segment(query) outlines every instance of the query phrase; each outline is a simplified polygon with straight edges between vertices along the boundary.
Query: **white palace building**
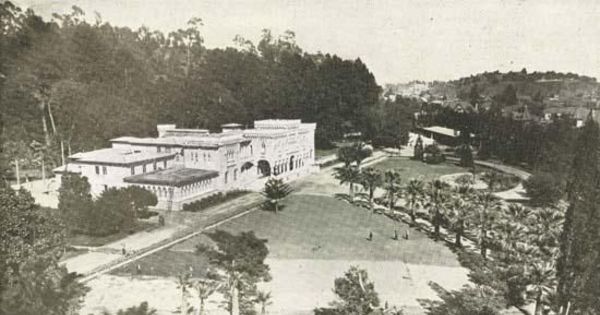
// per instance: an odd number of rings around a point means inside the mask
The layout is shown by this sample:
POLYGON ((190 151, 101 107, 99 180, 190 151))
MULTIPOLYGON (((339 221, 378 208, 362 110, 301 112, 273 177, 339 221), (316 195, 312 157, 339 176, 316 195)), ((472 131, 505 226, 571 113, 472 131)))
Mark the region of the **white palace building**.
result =
POLYGON ((221 133, 211 133, 207 130, 199 129, 179 129, 173 124, 157 125, 158 138, 121 137, 110 140, 112 147, 88 152, 79 153, 69 156, 67 164, 53 170, 59 179, 64 172, 78 173, 87 178, 91 186, 91 193, 96 196, 109 187, 124 187, 130 185, 137 185, 155 193, 158 199, 157 209, 180 210, 184 204, 198 200, 218 192, 255 187, 259 187, 270 176, 291 180, 310 173, 314 168, 314 141, 315 123, 303 123, 299 120, 260 120, 254 122, 254 129, 244 129, 238 124, 223 124, 221 133))

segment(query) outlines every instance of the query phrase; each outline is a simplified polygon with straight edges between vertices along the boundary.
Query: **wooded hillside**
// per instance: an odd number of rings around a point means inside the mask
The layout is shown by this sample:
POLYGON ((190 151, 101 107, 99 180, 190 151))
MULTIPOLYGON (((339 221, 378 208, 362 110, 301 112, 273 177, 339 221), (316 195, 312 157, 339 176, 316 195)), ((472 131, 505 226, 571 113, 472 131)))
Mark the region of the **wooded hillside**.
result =
POLYGON ((306 53, 296 44, 294 32, 275 35, 264 29, 261 41, 256 44, 239 37, 234 38, 233 48, 208 49, 204 46, 201 31, 202 21, 198 18, 191 19, 186 27, 166 34, 143 27, 134 30, 111 25, 97 15, 95 24, 87 22, 83 11, 75 6, 70 14, 57 15, 50 21, 46 21, 32 11, 23 11, 9 2, 3 2, 0 6, 0 103, 3 122, 2 139, 5 158, 11 161, 18 157, 25 167, 35 167, 42 158, 49 164, 56 165, 60 162, 60 142, 64 144, 66 153, 101 148, 111 138, 124 135, 139 136, 153 136, 157 123, 174 123, 181 127, 217 129, 222 123, 236 122, 251 126, 252 120, 268 118, 297 118, 318 124, 317 142, 320 147, 350 131, 371 132, 373 123, 365 118, 373 116, 381 89, 362 60, 343 60, 335 55, 306 53))

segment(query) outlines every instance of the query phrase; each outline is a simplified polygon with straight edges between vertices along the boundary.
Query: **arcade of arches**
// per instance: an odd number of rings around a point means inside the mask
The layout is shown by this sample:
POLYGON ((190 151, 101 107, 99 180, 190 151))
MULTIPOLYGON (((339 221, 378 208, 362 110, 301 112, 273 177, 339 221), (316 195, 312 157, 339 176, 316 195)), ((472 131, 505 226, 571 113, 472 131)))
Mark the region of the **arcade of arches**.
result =
POLYGON ((263 160, 258 161, 257 172, 262 175, 262 177, 270 176, 272 174, 275 176, 300 168, 304 166, 304 159, 301 157, 297 157, 293 155, 288 158, 278 160, 270 164, 269 161, 263 160))

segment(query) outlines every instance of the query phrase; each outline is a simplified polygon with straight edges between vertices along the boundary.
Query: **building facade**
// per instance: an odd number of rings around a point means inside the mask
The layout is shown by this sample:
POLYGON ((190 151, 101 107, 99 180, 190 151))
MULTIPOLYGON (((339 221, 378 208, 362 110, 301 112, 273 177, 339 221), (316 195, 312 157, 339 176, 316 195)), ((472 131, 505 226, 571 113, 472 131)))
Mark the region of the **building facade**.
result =
POLYGON ((97 196, 110 187, 125 187, 131 185, 137 185, 155 193, 159 201, 157 208, 171 210, 179 210, 184 205, 216 193, 261 186, 270 176, 291 180, 309 174, 314 168, 314 135, 316 123, 303 123, 299 120, 260 120, 254 122, 254 129, 244 129, 238 124, 223 124, 221 133, 211 133, 207 130, 199 129, 179 129, 174 125, 157 125, 158 137, 154 138, 122 137, 111 140, 112 147, 78 154, 70 156, 67 164, 54 170, 58 177, 66 172, 77 173, 88 178, 92 194, 97 196))

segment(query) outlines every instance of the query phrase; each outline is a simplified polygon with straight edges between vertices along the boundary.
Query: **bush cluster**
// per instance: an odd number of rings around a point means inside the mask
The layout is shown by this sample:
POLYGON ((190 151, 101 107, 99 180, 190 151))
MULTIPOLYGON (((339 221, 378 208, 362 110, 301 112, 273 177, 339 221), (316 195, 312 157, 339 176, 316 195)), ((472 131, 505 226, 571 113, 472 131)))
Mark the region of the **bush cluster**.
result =
POLYGON ((496 178, 491 189, 494 193, 495 192, 505 191, 513 188, 520 183, 520 179, 516 176, 511 174, 499 172, 496 172, 496 178))
POLYGON ((213 206, 249 193, 249 191, 245 190, 234 190, 228 192, 224 194, 220 192, 197 201, 187 204, 183 205, 183 211, 196 212, 201 211, 209 207, 213 206))
POLYGON ((551 173, 545 172, 539 172, 532 175, 524 184, 527 194, 531 198, 531 202, 536 205, 550 205, 560 200, 563 194, 563 184, 561 180, 551 173))
POLYGON ((134 231, 139 217, 147 218, 153 215, 147 208, 157 204, 157 198, 153 193, 145 189, 134 186, 122 188, 110 188, 104 191, 98 198, 94 199, 90 192, 90 186, 86 177, 82 177, 76 174, 63 175, 59 192, 59 202, 58 206, 60 213, 70 232, 94 236, 105 236, 121 232, 129 232, 134 231))
POLYGON ((425 147, 423 157, 425 162, 429 164, 437 164, 441 163, 445 161, 445 157, 441 150, 440 149, 436 144, 432 144, 425 147))

